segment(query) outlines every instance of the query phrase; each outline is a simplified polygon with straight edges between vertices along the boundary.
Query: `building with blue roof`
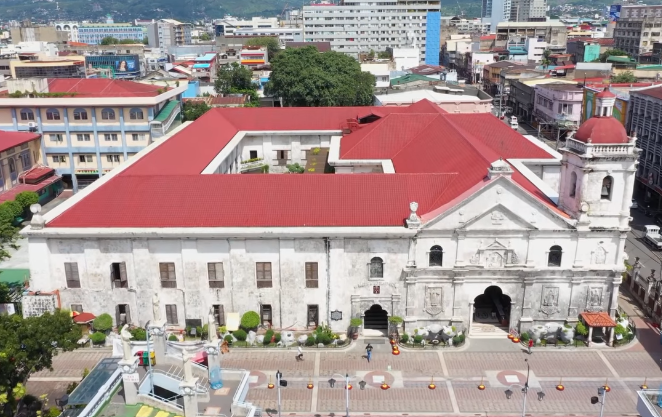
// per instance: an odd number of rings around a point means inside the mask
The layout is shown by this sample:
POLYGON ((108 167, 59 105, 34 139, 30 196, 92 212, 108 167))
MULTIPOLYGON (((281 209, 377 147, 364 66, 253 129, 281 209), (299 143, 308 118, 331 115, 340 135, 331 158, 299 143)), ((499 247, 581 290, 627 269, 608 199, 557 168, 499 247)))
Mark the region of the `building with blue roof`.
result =
POLYGON ((199 80, 207 82, 211 82, 216 78, 217 70, 217 54, 212 52, 208 52, 203 55, 198 57, 194 59, 194 63, 192 67, 192 76, 199 80))

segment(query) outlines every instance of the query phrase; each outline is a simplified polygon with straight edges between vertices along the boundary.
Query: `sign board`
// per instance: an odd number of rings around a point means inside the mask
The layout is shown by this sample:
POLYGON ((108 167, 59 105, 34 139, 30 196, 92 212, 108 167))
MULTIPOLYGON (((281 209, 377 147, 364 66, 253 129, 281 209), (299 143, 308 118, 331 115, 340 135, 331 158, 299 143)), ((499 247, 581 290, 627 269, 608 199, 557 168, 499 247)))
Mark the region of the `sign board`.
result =
POLYGON ((122 374, 122 378, 124 383, 138 383, 140 379, 139 376, 140 375, 136 372, 137 373, 126 374, 122 374))
POLYGON ((331 320, 337 321, 342 320, 342 312, 338 310, 335 310, 331 312, 330 316, 331 320))
POLYGON ((609 19, 611 22, 615 22, 619 20, 620 19, 621 9, 621 5, 611 5, 609 9, 609 19))
POLYGON ((42 315, 47 312, 54 313, 58 306, 56 294, 50 294, 48 295, 27 295, 22 298, 22 303, 23 317, 37 317, 42 315))

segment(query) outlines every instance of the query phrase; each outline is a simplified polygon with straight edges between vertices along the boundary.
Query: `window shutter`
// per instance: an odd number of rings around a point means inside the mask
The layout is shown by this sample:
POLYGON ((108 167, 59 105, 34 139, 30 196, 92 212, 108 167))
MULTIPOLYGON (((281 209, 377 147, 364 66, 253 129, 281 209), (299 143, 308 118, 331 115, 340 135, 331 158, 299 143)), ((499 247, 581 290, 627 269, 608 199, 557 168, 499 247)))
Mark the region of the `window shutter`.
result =
POLYGON ((123 262, 119 264, 120 280, 122 282, 126 282, 127 280, 126 264, 127 263, 123 262))
POLYGON ((271 280, 271 263, 264 263, 264 278, 270 280, 271 280))
POLYGON ((115 322, 118 327, 120 323, 120 309, 119 305, 116 305, 116 309, 115 307, 116 313, 116 322, 115 322))
POLYGON ((126 320, 127 324, 131 324, 130 308, 128 304, 125 305, 126 316, 126 320))

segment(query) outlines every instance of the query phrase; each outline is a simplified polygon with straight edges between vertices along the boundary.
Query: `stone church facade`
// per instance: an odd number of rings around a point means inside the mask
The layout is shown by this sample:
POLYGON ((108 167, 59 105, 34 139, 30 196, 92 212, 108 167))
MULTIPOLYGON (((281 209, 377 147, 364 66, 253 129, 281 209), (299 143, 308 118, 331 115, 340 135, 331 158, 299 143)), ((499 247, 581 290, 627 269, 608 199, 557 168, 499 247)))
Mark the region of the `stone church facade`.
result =
MULTIPOLYGON (((351 317, 370 317, 379 309, 404 319, 406 329, 433 324, 451 324, 469 329, 477 322, 491 323, 504 328, 525 330, 536 323, 576 321, 582 311, 605 311, 614 316, 624 263, 624 252, 638 150, 624 131, 603 138, 593 125, 581 128, 554 159, 539 160, 495 159, 484 169, 485 178, 435 209, 422 212, 415 198, 399 209, 405 213, 402 225, 354 227, 187 227, 151 228, 49 227, 49 223, 90 196, 84 195, 49 216, 36 215, 28 231, 32 291, 58 292, 62 307, 99 313, 115 313, 116 320, 141 325, 152 319, 151 297, 158 292, 163 315, 173 327, 182 327, 195 318, 204 321, 211 308, 223 324, 232 314, 259 310, 264 321, 277 328, 301 329, 328 322, 335 331, 346 331, 351 317), (558 175, 553 187, 532 173, 535 164, 556 167, 558 175)), ((609 113, 614 100, 606 95, 599 104, 609 113)), ((606 118, 589 119, 609 123, 606 118)))

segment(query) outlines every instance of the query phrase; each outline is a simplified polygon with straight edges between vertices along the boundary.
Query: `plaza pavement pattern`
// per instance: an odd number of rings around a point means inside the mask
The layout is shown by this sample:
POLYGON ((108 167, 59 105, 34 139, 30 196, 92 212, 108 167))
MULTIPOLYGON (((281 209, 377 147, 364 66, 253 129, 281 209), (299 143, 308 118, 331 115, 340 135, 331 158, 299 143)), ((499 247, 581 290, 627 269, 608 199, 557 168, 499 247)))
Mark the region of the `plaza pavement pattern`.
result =
MULTIPOLYGON (((628 292, 624 292, 622 305, 637 326, 638 340, 625 347, 596 349, 580 348, 537 348, 532 355, 525 354, 522 347, 505 339, 472 339, 463 347, 427 351, 402 349, 399 356, 391 355, 389 343, 374 344, 372 361, 368 363, 364 356, 365 340, 359 339, 348 350, 304 349, 304 361, 295 361, 296 350, 232 349, 230 353, 222 356, 222 367, 251 369, 251 382, 247 400, 273 415, 277 407, 277 389, 267 389, 269 382, 275 383, 276 370, 281 371, 289 386, 281 389, 282 414, 288 416, 343 416, 345 412, 345 395, 343 375, 349 374, 354 388, 350 392, 350 411, 351 415, 380 416, 454 415, 487 416, 521 415, 522 394, 516 384, 523 385, 526 379, 526 358, 531 367, 529 395, 527 401, 527 415, 560 415, 567 416, 598 415, 600 406, 590 404, 590 397, 597 395, 597 388, 605 384, 611 387, 606 399, 605 416, 636 416, 636 391, 645 379, 649 387, 656 388, 662 385, 660 334, 645 318, 636 317, 637 309, 626 303, 628 292), (509 401, 504 391, 510 387, 514 393, 509 401), (383 380, 391 387, 387 390, 379 389, 383 380), (435 390, 427 389, 432 377, 436 386, 435 390), (559 392, 555 388, 561 381, 566 390, 559 392), (337 381, 333 389, 327 382, 331 377, 337 381), (358 389, 361 379, 367 383, 364 390, 358 389), (482 392, 477 388, 481 381, 487 387, 482 392), (539 401, 538 394, 542 390, 544 397, 539 401), (306 388, 309 382, 313 383, 314 389, 306 388)), ((67 381, 79 380, 83 368, 91 369, 98 360, 111 354, 109 350, 87 349, 58 355, 53 360, 54 371, 45 370, 31 376, 28 388, 67 381)))

